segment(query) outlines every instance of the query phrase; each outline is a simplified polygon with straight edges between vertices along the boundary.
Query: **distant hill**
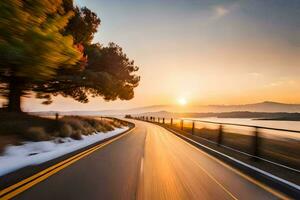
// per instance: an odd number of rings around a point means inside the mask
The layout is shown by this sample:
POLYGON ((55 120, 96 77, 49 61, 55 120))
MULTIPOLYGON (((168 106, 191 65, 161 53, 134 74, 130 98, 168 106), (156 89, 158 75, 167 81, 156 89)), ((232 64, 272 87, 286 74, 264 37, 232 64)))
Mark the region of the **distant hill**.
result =
POLYGON ((188 112, 203 113, 212 112, 216 113, 225 112, 236 112, 240 111, 259 112, 286 112, 291 113, 300 112, 300 104, 289 104, 267 101, 263 102, 250 104, 236 105, 205 105, 187 106, 169 105, 165 105, 151 106, 132 109, 125 111, 131 114, 136 113, 155 112, 164 111, 171 112, 184 113, 188 112))
POLYGON ((265 101, 265 102, 251 104, 239 105, 216 105, 208 106, 212 111, 209 112, 225 112, 242 111, 261 112, 300 112, 300 104, 289 104, 274 102, 269 101, 265 101))
POLYGON ((164 118, 200 118, 207 117, 228 118, 248 118, 264 120, 273 120, 294 121, 300 121, 300 113, 296 113, 276 112, 277 113, 271 112, 255 112, 243 111, 227 112, 213 113, 215 112, 201 113, 175 113, 163 111, 159 111, 161 112, 151 112, 133 115, 134 116, 148 116, 164 118))
POLYGON ((157 105, 120 110, 86 111, 74 111, 62 112, 58 111, 40 112, 34 112, 34 114, 47 115, 52 115, 57 112, 63 115, 114 115, 137 114, 153 112, 158 112, 163 111, 175 113, 214 113, 237 112, 244 111, 253 112, 276 113, 295 113, 300 112, 300 104, 289 104, 267 101, 264 102, 251 104, 237 105, 210 105, 188 106, 166 105, 157 105))

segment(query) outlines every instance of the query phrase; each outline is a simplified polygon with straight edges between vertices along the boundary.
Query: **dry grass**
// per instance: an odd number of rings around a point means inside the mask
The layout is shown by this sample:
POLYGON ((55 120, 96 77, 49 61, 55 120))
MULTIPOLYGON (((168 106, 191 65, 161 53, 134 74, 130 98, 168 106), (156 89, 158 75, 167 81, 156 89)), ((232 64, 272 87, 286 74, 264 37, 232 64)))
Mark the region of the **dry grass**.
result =
POLYGON ((128 126, 128 123, 116 119, 100 118, 85 117, 73 116, 67 116, 61 117, 57 120, 50 118, 46 118, 35 116, 30 115, 23 113, 14 113, 0 112, 0 153, 4 147, 10 144, 18 144, 24 141, 41 141, 48 140, 52 139, 56 137, 70 137, 74 139, 78 140, 82 139, 82 135, 87 135, 91 134, 95 132, 107 132, 123 126, 128 126))
POLYGON ((24 136, 30 140, 35 141, 39 141, 48 140, 52 137, 46 133, 43 127, 31 127, 29 128, 28 129, 28 130, 24 132, 24 136))
POLYGON ((102 119, 98 119, 100 118, 95 119, 91 117, 68 116, 67 116, 65 116, 60 119, 64 124, 70 126, 72 134, 74 131, 78 134, 79 133, 82 135, 87 135, 91 134, 95 132, 106 132, 114 130, 115 128, 119 128, 125 125, 126 124, 121 124, 124 123, 117 120, 113 120, 104 118, 102 119))

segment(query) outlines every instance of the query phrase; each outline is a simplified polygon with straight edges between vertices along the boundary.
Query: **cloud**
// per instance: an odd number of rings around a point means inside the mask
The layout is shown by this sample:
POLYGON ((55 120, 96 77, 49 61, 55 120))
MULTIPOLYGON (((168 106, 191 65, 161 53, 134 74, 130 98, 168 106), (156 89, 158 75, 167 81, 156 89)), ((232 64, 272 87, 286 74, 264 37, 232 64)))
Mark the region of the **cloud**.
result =
POLYGON ((285 78, 283 79, 269 83, 266 85, 264 86, 267 87, 276 87, 285 86, 289 87, 298 85, 298 81, 293 79, 287 79, 285 78))
POLYGON ((262 73, 254 72, 250 73, 249 74, 249 75, 256 78, 260 78, 264 76, 262 73))
POLYGON ((234 10, 239 7, 239 4, 236 0, 235 2, 230 4, 224 5, 217 5, 212 8, 213 16, 215 18, 221 18, 226 16, 230 14, 234 10))
POLYGON ((225 8, 224 6, 216 6, 215 8, 214 6, 214 11, 215 17, 222 17, 230 13, 230 12, 229 8, 225 8))

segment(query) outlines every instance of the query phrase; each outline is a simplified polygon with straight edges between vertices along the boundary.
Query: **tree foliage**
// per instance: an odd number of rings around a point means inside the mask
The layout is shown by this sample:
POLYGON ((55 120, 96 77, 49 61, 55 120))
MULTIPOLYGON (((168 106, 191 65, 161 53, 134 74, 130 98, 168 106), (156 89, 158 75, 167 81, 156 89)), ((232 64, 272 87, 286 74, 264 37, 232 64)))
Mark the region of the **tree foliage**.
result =
POLYGON ((63 35, 60 31, 68 24, 68 20, 73 16, 72 12, 65 13, 60 5, 60 0, 45 0, 41 1, 19 0, 13 0, 9 1, 1 1, 0 4, 0 58, 1 60, 0 65, 1 81, 14 76, 35 81, 40 81, 48 79, 55 75, 58 68, 71 66, 77 63, 81 56, 80 52, 73 44, 72 36, 68 35, 63 35))
POLYGON ((61 95, 67 97, 71 97, 80 102, 87 103, 89 97, 101 96, 106 100, 114 100, 118 99, 127 100, 133 98, 134 94, 133 89, 138 86, 139 78, 135 73, 138 69, 118 45, 111 43, 106 47, 99 44, 92 44, 94 36, 101 21, 95 13, 85 7, 81 8, 73 5, 73 0, 11 0, 9 1, 0 1, 0 68, 1 94, 8 97, 8 108, 12 111, 20 111, 20 97, 29 92, 35 92, 37 97, 45 99, 44 103, 48 104, 52 102, 52 96, 61 95))
POLYGON ((0 1, 0 63, 0 80, 2 84, 1 95, 8 96, 9 102, 9 109, 13 111, 20 111, 20 98, 26 91, 30 91, 34 85, 54 77, 58 68, 68 68, 77 63, 82 56, 80 51, 74 46, 72 36, 68 35, 63 35, 61 32, 68 23, 69 19, 73 16, 73 12, 64 12, 60 0, 45 0, 41 1, 23 0, 11 0, 9 1, 0 1))
POLYGON ((94 35, 97 31, 98 26, 99 26, 101 21, 94 12, 85 7, 82 8, 74 7, 71 10, 66 4, 68 3, 64 3, 66 11, 67 10, 69 10, 75 13, 73 17, 70 20, 67 27, 66 28, 65 33, 68 34, 72 35, 76 44, 80 43, 86 45, 91 44, 92 41, 94 37, 94 35))
POLYGON ((52 96, 61 95, 65 97, 71 97, 79 102, 86 103, 88 102, 89 96, 94 97, 103 97, 106 101, 119 99, 124 100, 128 100, 134 98, 134 88, 137 87, 140 79, 134 72, 138 71, 138 67, 134 65, 134 61, 130 60, 120 47, 114 43, 110 43, 107 47, 103 46, 98 43, 92 44, 93 38, 101 21, 96 14, 91 11, 86 7, 82 8, 74 7, 72 1, 73 0, 64 0, 64 9, 75 13, 66 28, 65 33, 73 36, 75 43, 83 47, 83 52, 86 57, 86 62, 84 66, 66 70, 62 69, 57 70, 57 76, 53 79, 35 89, 39 98, 45 98, 44 104, 48 104, 52 102, 52 96))
POLYGON ((138 69, 138 67, 134 65, 134 61, 130 60, 123 52, 121 47, 111 42, 107 47, 101 47, 101 45, 97 44, 90 45, 87 50, 88 62, 86 66, 83 70, 77 72, 69 70, 60 70, 57 77, 36 89, 37 92, 41 91, 45 96, 41 95, 41 98, 46 98, 45 104, 51 103, 51 93, 55 96, 59 94, 66 97, 71 97, 80 102, 84 103, 88 102, 88 96, 97 97, 103 97, 106 101, 115 100, 118 98, 122 100, 128 100, 134 98, 134 93, 133 89, 138 86, 140 78, 134 74, 138 69))

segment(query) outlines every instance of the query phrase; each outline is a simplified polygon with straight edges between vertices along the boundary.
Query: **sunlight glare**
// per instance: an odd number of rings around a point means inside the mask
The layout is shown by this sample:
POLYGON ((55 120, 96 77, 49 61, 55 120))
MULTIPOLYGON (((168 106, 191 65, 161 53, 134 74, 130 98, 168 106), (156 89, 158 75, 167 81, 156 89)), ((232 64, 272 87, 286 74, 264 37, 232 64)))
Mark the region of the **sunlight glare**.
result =
POLYGON ((178 101, 179 104, 183 106, 187 104, 187 100, 184 98, 179 98, 178 101))

